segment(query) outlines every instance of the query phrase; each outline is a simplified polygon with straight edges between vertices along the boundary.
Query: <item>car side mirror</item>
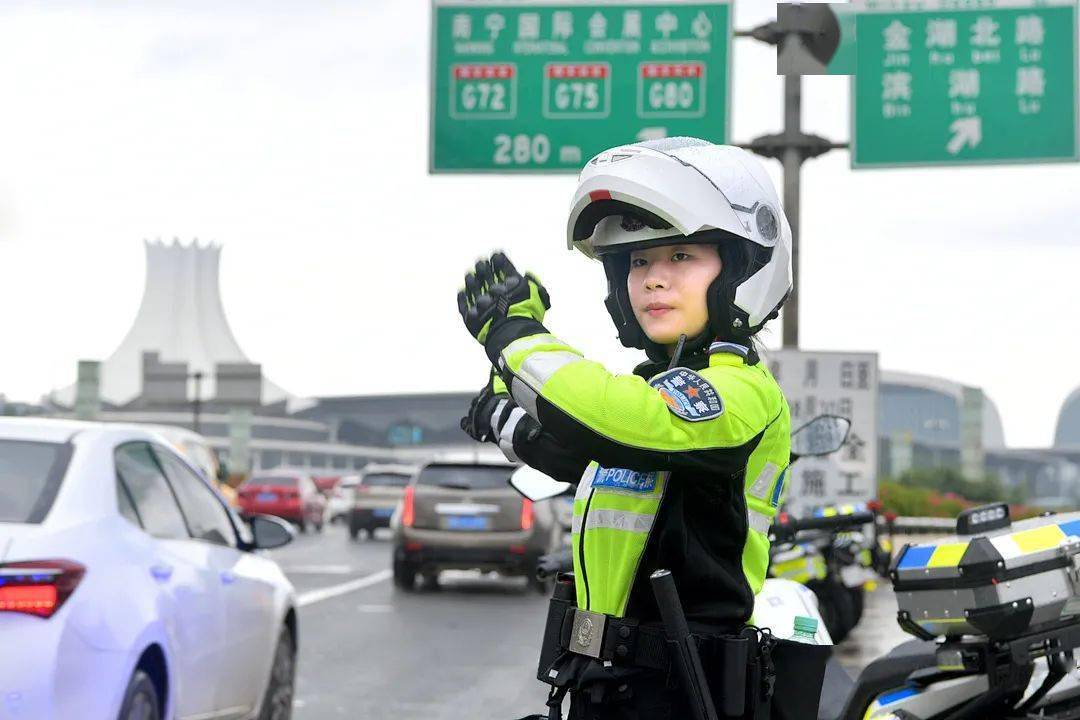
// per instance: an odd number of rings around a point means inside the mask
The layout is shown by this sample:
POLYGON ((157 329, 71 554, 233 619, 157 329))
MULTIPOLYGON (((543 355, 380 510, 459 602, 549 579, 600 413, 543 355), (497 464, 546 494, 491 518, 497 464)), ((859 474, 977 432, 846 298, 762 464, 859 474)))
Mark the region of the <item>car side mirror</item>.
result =
POLYGON ((273 549, 287 544, 295 538, 295 531, 287 522, 277 517, 259 514, 251 517, 250 524, 254 540, 253 547, 257 549, 273 549))

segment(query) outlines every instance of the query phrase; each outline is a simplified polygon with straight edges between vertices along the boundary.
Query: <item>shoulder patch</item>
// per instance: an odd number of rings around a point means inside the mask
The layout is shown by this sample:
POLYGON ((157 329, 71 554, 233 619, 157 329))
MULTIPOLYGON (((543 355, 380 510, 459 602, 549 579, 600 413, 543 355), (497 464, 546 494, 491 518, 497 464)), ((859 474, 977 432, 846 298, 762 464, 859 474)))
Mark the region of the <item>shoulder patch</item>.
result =
POLYGON ((686 420, 693 422, 708 420, 720 416, 724 411, 723 401, 714 387, 703 377, 689 368, 677 367, 655 376, 649 381, 649 385, 658 391, 672 413, 686 420))

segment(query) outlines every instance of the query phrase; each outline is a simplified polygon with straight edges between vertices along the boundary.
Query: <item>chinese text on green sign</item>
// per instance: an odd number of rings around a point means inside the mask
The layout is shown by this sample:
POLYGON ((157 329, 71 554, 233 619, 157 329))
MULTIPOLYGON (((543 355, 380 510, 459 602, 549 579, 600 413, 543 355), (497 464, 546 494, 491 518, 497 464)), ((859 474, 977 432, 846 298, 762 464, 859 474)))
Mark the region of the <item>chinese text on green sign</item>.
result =
POLYGON ((726 2, 609 3, 562 5, 524 1, 483 4, 435 0, 433 29, 430 166, 432 171, 466 172, 575 171, 594 154, 619 143, 677 135, 692 135, 718 142, 726 142, 729 87, 730 5, 726 2))

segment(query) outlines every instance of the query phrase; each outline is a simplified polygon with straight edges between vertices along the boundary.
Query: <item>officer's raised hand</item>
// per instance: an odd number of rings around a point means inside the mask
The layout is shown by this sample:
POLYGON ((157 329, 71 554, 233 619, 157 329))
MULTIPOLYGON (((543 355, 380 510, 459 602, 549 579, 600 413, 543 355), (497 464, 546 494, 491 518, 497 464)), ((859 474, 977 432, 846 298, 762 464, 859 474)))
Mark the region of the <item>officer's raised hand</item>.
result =
POLYGON ((550 303, 548 293, 535 275, 528 273, 522 276, 503 252, 496 252, 489 259, 478 261, 474 269, 465 274, 464 290, 458 292, 458 308, 468 330, 479 341, 483 344, 494 321, 509 316, 529 317, 541 323, 550 303))

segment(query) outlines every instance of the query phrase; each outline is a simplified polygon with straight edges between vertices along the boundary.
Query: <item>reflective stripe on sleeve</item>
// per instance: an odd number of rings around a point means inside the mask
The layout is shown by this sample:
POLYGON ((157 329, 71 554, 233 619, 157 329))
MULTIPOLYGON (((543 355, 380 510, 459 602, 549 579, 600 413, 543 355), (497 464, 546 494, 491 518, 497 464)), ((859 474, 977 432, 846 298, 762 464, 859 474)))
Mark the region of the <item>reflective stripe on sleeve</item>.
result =
POLYGON ((534 388, 538 390, 553 376, 556 371, 569 364, 584 359, 581 355, 568 351, 543 351, 529 355, 523 362, 520 369, 520 374, 524 376, 534 388))
POLYGON ((496 435, 500 433, 499 421, 509 401, 505 399, 498 402, 489 422, 496 435))
MULTIPOLYGON (((588 514, 585 528, 589 530, 594 529, 612 529, 635 533, 648 533, 652 526, 655 515, 616 510, 598 509, 591 509, 588 514)), ((575 516, 572 520, 572 533, 581 533, 581 516, 575 516)))
POLYGON ((776 476, 778 468, 775 464, 768 462, 762 469, 750 489, 750 494, 761 500, 765 500, 769 494, 772 483, 776 476))
POLYGON ((527 414, 519 406, 512 409, 508 419, 501 428, 499 432, 498 444, 504 455, 512 462, 518 462, 519 459, 514 451, 513 442, 514 432, 518 423, 527 414))
POLYGON ((748 508, 748 522, 750 529, 763 534, 767 534, 772 522, 772 518, 765 514, 748 508))
POLYGON ((542 334, 517 339, 502 349, 501 356, 508 357, 519 352, 529 350, 541 344, 564 344, 552 334, 542 334))
POLYGON ((537 404, 538 394, 522 380, 515 376, 511 382, 510 389, 512 396, 519 407, 531 416, 538 419, 538 415, 537 404))

